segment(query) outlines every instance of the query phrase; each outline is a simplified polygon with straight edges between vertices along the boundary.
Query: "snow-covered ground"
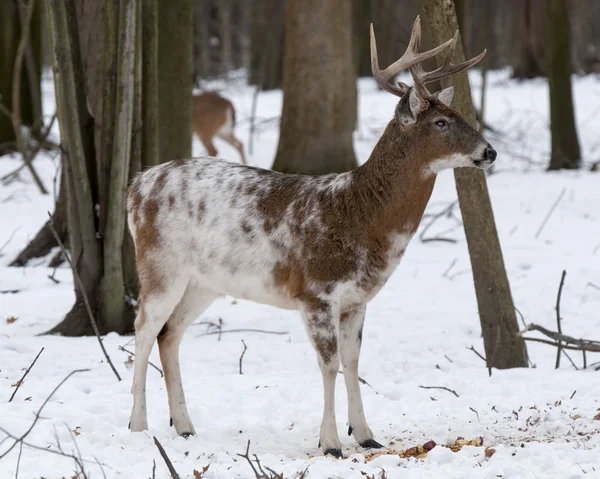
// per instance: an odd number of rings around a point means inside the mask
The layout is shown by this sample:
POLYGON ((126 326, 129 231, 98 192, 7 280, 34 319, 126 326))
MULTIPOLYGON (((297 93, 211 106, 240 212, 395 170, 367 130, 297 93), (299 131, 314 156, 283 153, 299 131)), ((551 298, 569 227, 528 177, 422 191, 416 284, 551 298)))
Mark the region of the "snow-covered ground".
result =
MULTIPOLYGON (((40 196, 25 172, 22 181, 0 187, 0 247, 8 241, 0 253, 0 290, 20 290, 15 294, 0 294, 0 426, 18 436, 26 431, 43 401, 66 374, 75 369, 89 369, 70 378, 49 401, 27 441, 48 450, 22 447, 19 478, 70 478, 75 468, 73 461, 50 453, 60 444, 67 453, 79 448, 89 478, 151 478, 154 459, 159 479, 169 474, 151 437, 158 437, 181 477, 193 477, 193 471, 209 465, 205 478, 254 478, 248 462, 236 455, 245 451, 247 440, 263 464, 290 479, 307 469, 306 478, 379 478, 383 468, 388 478, 600 478, 600 420, 593 420, 600 410, 600 372, 575 370, 564 356, 560 370, 554 370, 555 347, 529 343, 529 355, 536 368, 487 372, 482 360, 467 348, 483 349, 465 237, 455 217, 439 219, 426 234, 454 238, 457 243, 413 241, 396 273, 368 308, 359 374, 372 386, 362 386, 367 418, 377 440, 399 451, 432 440, 439 444, 480 437, 497 452, 487 459, 483 447, 468 446, 457 452, 437 446, 423 460, 384 454, 366 463, 367 453, 346 436, 346 394, 341 374, 337 383, 337 420, 346 460, 323 457, 317 446, 322 409, 322 387, 316 359, 297 314, 229 298, 216 301, 197 323, 223 320, 223 329, 252 328, 287 332, 281 336, 246 332, 204 336, 208 325, 200 323, 189 328, 181 347, 181 364, 188 405, 198 435, 185 440, 170 427, 165 386, 157 370, 148 369, 149 432, 131 434, 127 428, 131 404, 131 360, 118 346, 133 347, 133 338, 109 334, 103 341, 124 381, 118 382, 104 360, 95 338, 37 336, 59 322, 73 302, 73 279, 67 267, 57 269, 53 283, 44 258, 18 270, 6 266, 45 220, 53 198, 40 196), (8 402, 15 383, 42 347, 44 351, 12 402, 8 402), (238 373, 243 338, 248 348, 243 359, 243 376, 238 373), (455 391, 458 397, 442 389, 426 390, 418 386, 443 386, 455 391)), ((492 73, 486 100, 486 121, 501 133, 488 137, 500 152, 495 173, 487 179, 515 303, 525 320, 556 329, 554 305, 562 269, 568 270, 561 305, 565 334, 600 340, 600 177, 588 171, 545 173, 549 149, 547 88, 544 81, 509 82, 507 72, 492 73), (564 195, 537 239, 536 235, 549 209, 564 188, 564 195)), ((376 89, 374 80, 359 81, 359 125, 354 144, 360 161, 365 161, 394 109, 395 98, 376 89)), ((573 80, 581 145, 587 166, 600 158, 600 78, 592 76, 573 80)), ((250 162, 268 168, 276 151, 281 92, 261 93, 257 113, 260 119, 250 162)), ((234 101, 239 121, 237 133, 247 146, 252 90, 244 85, 229 86, 222 93, 234 101)), ((440 175, 427 212, 430 216, 457 199, 451 171, 440 175)), ((0 460, 0 479, 15 477, 19 446, 0 460)), ((57 162, 44 156, 35 162, 47 186, 52 187, 57 162)), ((20 165, 18 159, 1 158, 0 177, 20 165)), ((54 112, 50 80, 44 84, 46 113, 54 112)), ((237 161, 236 151, 217 140, 220 155, 237 161)), ((471 75, 476 101, 479 97, 479 73, 471 75)), ((0 434, 0 456, 13 442, 0 434)), ((581 368, 582 354, 571 352, 572 360, 581 368)), ((600 360, 600 355, 588 354, 588 365, 600 360)), ((194 140, 194 154, 204 154, 200 144, 194 140)), ((151 362, 161 365, 156 347, 151 362)))

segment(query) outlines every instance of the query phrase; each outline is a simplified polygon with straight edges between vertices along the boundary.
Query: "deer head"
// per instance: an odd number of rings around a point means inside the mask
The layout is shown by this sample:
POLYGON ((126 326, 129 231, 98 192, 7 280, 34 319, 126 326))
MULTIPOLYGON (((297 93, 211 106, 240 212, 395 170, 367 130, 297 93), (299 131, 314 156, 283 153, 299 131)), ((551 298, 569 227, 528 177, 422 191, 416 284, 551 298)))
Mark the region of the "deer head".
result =
POLYGON ((465 70, 479 62, 485 54, 485 50, 479 55, 462 63, 452 64, 451 60, 458 38, 458 30, 452 39, 426 52, 421 52, 421 30, 420 19, 417 15, 413 28, 409 44, 403 56, 384 70, 379 69, 375 36, 371 23, 371 59, 373 76, 382 88, 401 98, 395 111, 395 116, 387 131, 391 131, 402 137, 405 143, 412 139, 418 140, 418 161, 422 162, 424 171, 435 173, 447 168, 468 167, 488 168, 496 158, 496 150, 454 110, 450 107, 455 87, 450 87, 433 94, 426 88, 426 84, 465 70), (448 51, 441 67, 426 73, 420 64, 425 60, 431 58, 444 50, 448 51), (414 81, 414 88, 400 82, 396 86, 389 83, 389 79, 406 69, 410 71, 414 81))

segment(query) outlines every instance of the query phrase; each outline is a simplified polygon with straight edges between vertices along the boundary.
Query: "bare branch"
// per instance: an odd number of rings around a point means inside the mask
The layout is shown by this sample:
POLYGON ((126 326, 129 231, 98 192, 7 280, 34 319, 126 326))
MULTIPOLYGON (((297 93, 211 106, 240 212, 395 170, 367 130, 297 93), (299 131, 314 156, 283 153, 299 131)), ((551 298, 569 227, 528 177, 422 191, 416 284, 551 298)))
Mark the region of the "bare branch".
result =
MULTIPOLYGON (((163 371, 159 367, 152 363, 153 362, 148 361, 149 365, 150 365, 160 373, 161 377, 164 377, 164 375, 163 371)), ((135 357, 135 354, 122 346, 118 346, 118 349, 135 357)))
POLYGON ((164 449, 156 437, 154 435, 153 439, 158 449, 168 468, 172 479, 180 479, 180 477, 174 467, 171 461, 166 453, 164 449))
POLYGON ((35 364, 37 360, 45 348, 43 346, 33 361, 27 369, 21 378, 17 383, 16 387, 11 396, 8 402, 11 402, 15 396, 21 385, 22 385, 25 378, 28 374, 35 364))
POLYGON ((447 391, 453 394, 458 398, 460 396, 456 393, 457 392, 446 387, 430 386, 424 386, 420 385, 419 388, 431 390, 429 389, 438 389, 447 391))
POLYGON ((66 249, 55 229, 52 216, 50 212, 48 212, 49 220, 49 227, 61 249, 73 272, 76 283, 79 288, 83 298, 89 318, 103 353, 109 365, 120 382, 121 378, 113 364, 103 344, 98 328, 97 324, 90 306, 89 301, 84 286, 78 273, 67 253, 66 249))
MULTIPOLYGON (((555 310, 556 308, 556 316, 558 333, 562 334, 561 320, 560 313, 560 302, 566 274, 566 270, 563 270, 557 295, 555 310)), ((555 369, 558 369, 560 365, 560 360, 562 349, 560 340, 558 340, 558 346, 555 367, 555 369)))
POLYGON ((242 369, 242 364, 243 358, 247 349, 246 343, 245 343, 243 339, 240 341, 242 341, 244 348, 239 359, 239 374, 241 375, 243 374, 242 369))
POLYGON ((272 331, 257 329, 239 329, 223 330, 223 331, 219 329, 219 331, 208 332, 197 335, 196 338, 198 337, 215 335, 219 335, 227 333, 233 333, 250 332, 266 334, 279 335, 285 335, 290 333, 286 331, 272 331))
POLYGON ((539 228, 535 235, 535 239, 537 239, 541 233, 552 214, 564 195, 566 191, 566 187, 563 187, 557 198, 551 207, 539 228))
POLYGON ((15 439, 15 442, 5 451, 0 455, 0 459, 4 458, 16 445, 24 441, 24 440, 31 432, 35 426, 40 417, 41 412, 49 401, 60 387, 73 375, 77 373, 84 372, 88 372, 90 369, 81 369, 79 370, 75 370, 69 373, 54 389, 50 394, 44 401, 38 410, 35 414, 35 418, 34 420, 26 432, 20 437, 16 437, 9 433, 4 429, 0 428, 4 433, 15 439))
POLYGON ((240 457, 246 459, 253 471, 256 479, 284 479, 283 474, 277 473, 268 467, 264 467, 270 472, 268 476, 261 464, 259 459, 256 454, 252 454, 259 470, 256 469, 249 456, 250 440, 248 440, 247 446, 245 454, 236 454, 240 457))
POLYGON ((581 339, 577 339, 566 335, 551 331, 539 325, 531 323, 524 329, 518 333, 518 337, 523 337, 524 340, 544 343, 554 346, 558 346, 558 341, 565 343, 560 346, 564 349, 582 351, 600 352, 600 341, 581 339), (529 331, 538 331, 550 338, 554 340, 554 342, 536 338, 524 337, 524 334, 529 331))

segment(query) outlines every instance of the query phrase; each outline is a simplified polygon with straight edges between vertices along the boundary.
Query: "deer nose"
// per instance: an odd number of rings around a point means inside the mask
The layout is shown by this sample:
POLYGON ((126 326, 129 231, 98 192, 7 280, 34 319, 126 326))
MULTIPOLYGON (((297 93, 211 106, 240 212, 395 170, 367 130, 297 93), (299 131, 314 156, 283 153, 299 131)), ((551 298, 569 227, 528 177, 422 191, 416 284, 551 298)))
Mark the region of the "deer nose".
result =
POLYGON ((494 162, 497 156, 497 153, 495 149, 494 149, 490 146, 489 146, 485 149, 484 153, 485 159, 486 159, 491 162, 494 162))

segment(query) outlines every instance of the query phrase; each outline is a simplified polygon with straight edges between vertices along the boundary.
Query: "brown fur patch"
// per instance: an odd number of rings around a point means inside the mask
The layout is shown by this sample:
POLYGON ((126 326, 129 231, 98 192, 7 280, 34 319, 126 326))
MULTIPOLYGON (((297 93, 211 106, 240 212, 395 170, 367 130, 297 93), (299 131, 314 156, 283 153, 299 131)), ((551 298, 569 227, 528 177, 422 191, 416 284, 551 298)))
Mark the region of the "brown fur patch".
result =
POLYGON ((332 359, 337 353, 338 346, 336 337, 332 337, 330 338, 319 338, 315 340, 315 347, 325 364, 330 363, 332 359))

